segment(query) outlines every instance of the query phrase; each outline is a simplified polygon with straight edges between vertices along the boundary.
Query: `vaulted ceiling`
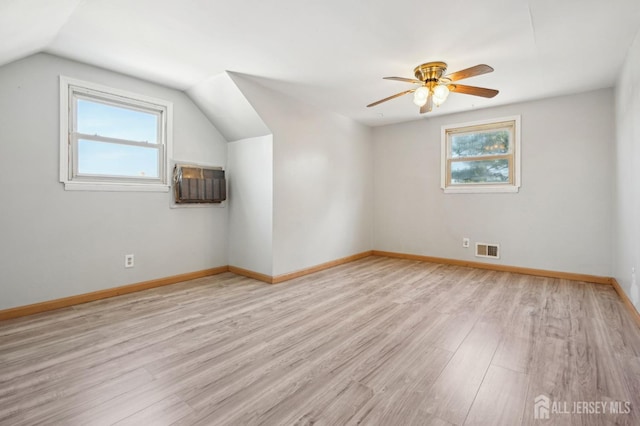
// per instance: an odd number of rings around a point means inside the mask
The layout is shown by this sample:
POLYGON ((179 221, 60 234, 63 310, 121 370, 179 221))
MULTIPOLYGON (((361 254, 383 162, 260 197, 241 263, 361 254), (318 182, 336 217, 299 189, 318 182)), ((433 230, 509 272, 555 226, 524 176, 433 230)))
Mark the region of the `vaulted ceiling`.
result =
POLYGON ((423 118, 407 95, 372 108, 364 107, 371 102, 412 87, 407 83, 382 80, 383 75, 411 77, 414 66, 433 60, 446 61, 451 72, 481 63, 492 65, 496 72, 464 81, 469 84, 499 89, 501 94, 492 99, 455 94, 431 115, 448 113, 612 86, 628 49, 640 27, 640 0, 451 0, 444 2, 409 0, 233 0, 0 0, 0 65, 43 51, 139 77, 185 91, 226 71, 240 73, 268 87, 372 126, 423 118))

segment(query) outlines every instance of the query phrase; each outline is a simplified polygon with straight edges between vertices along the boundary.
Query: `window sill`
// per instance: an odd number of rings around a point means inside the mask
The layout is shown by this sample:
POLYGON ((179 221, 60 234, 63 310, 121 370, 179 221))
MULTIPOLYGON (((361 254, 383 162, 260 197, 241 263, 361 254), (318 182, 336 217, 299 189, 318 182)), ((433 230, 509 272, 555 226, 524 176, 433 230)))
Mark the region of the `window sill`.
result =
POLYGON ((195 203, 191 204, 183 203, 178 203, 172 202, 170 206, 171 209, 196 208, 226 208, 226 200, 219 203, 195 203))
POLYGON ((113 183, 79 182, 63 182, 65 191, 100 191, 123 192, 169 192, 170 186, 162 184, 147 184, 125 183, 113 183))
POLYGON ((444 193, 516 193, 520 190, 518 186, 503 186, 499 187, 495 186, 479 186, 475 187, 453 187, 443 188, 444 193))

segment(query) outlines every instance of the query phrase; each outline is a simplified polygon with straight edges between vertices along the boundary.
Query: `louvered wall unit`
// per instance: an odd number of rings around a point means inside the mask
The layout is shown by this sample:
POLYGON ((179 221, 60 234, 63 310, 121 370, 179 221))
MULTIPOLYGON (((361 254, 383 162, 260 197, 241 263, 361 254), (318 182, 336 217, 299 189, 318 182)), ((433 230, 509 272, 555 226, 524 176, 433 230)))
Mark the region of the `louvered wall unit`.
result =
POLYGON ((175 204, 203 204, 220 203, 226 200, 226 185, 225 172, 222 168, 191 165, 176 164, 174 168, 173 179, 175 204))

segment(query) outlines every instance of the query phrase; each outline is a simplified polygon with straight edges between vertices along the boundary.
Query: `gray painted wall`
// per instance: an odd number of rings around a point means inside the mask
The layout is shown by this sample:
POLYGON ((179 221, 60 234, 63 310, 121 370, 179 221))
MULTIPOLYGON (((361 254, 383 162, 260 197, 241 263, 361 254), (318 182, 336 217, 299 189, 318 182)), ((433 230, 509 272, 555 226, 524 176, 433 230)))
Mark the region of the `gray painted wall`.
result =
POLYGON ((627 59, 618 80, 616 91, 616 134, 615 201, 613 259, 613 274, 634 304, 640 312, 640 290, 637 277, 640 277, 640 221, 640 32, 629 50, 627 59))
POLYGON ((0 309, 29 304, 227 264, 227 209, 216 207, 170 209, 170 193, 142 193, 65 191, 59 180, 59 79, 60 74, 146 95, 166 99, 174 103, 174 159, 225 166, 227 145, 225 140, 184 93, 101 69, 45 54, 38 54, 0 68, 0 153, 3 180, 0 187, 0 309), (135 254, 135 268, 124 269, 124 256, 129 253, 135 254))
POLYGON ((273 133, 273 274, 278 275, 302 269, 372 249, 372 170, 371 129, 343 116, 319 109, 267 88, 243 76, 235 74, 231 76, 273 133))
POLYGON ((482 261, 515 266, 607 276, 611 276, 611 215, 614 129, 613 90, 608 89, 570 96, 566 96, 451 115, 430 117, 417 121, 374 129, 374 182, 375 194, 374 211, 375 249, 456 259, 482 261), (520 114, 522 122, 522 186, 517 194, 444 194, 440 187, 440 129, 443 124, 454 124, 520 114), (477 258, 473 255, 474 242, 497 243, 501 244, 501 260, 477 258), (471 248, 462 248, 462 237, 471 238, 471 248))
POLYGON ((228 155, 227 170, 229 193, 229 265, 234 266, 272 276, 273 252, 273 137, 270 135, 230 142, 228 146, 228 155))

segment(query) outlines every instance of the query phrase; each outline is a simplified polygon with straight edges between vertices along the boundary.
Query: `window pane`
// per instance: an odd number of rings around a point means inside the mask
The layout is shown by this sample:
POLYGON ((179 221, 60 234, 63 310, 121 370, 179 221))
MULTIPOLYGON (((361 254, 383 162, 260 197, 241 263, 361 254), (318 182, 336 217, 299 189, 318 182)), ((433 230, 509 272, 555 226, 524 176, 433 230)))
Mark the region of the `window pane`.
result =
POLYGON ((97 135, 134 141, 154 143, 158 143, 158 116, 155 114, 114 106, 82 99, 77 99, 77 132, 89 135, 97 135))
POLYGON ((130 177, 144 177, 159 178, 158 163, 159 149, 152 147, 141 147, 85 140, 78 140, 78 174, 104 175, 130 177))
POLYGON ((505 154, 509 152, 510 134, 509 130, 504 129, 490 131, 456 134, 451 135, 451 157, 454 158, 505 154))
POLYGON ((457 161, 451 162, 451 184, 478 183, 509 183, 509 163, 508 159, 497 159, 495 160, 463 161, 457 161))

